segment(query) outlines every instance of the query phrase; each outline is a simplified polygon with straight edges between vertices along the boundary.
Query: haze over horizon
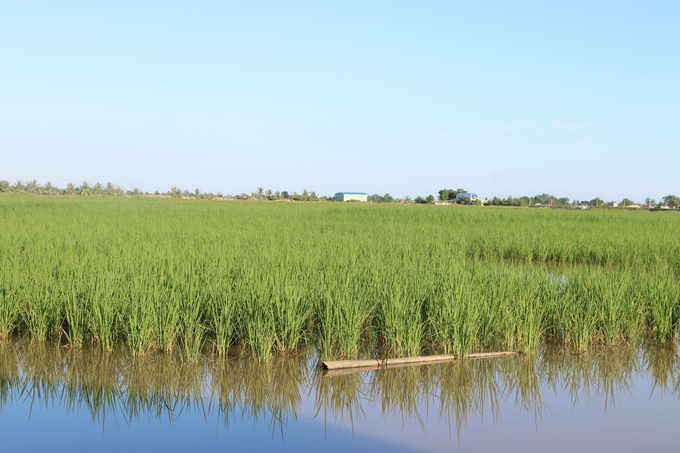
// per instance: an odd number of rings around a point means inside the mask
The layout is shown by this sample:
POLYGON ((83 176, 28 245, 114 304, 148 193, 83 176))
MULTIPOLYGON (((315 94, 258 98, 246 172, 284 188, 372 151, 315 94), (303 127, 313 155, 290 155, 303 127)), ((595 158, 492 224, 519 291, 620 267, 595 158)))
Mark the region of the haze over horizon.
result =
POLYGON ((295 191, 312 190, 323 196, 346 190, 414 197, 435 194, 441 189, 471 188, 482 197, 548 194, 575 199, 642 200, 680 193, 678 180, 680 80, 678 2, 536 2, 377 1, 369 2, 256 1, 239 4, 216 2, 37 2, 3 2, 0 8, 0 102, 0 179, 49 181, 62 188, 69 182, 113 182, 129 189, 166 191, 173 185, 187 190, 231 194, 264 189, 295 191))

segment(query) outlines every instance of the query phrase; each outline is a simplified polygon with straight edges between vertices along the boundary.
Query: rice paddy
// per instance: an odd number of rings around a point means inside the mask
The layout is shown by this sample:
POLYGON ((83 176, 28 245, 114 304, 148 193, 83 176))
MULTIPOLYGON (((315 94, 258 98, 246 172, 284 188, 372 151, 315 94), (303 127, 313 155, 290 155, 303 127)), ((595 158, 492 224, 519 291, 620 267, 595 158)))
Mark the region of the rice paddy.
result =
POLYGON ((190 361, 209 353, 225 356, 236 350, 265 361, 274 356, 294 354, 303 344, 315 346, 325 359, 371 355, 394 356, 444 352, 464 355, 471 351, 502 349, 531 351, 544 342, 584 350, 596 345, 636 344, 647 340, 662 344, 676 341, 680 316, 680 218, 674 213, 534 210, 522 209, 299 203, 282 204, 144 199, 82 199, 5 196, 0 198, 0 337, 20 334, 36 341, 57 340, 74 348, 90 345, 108 352, 124 345, 139 357, 156 350, 180 355, 190 361))

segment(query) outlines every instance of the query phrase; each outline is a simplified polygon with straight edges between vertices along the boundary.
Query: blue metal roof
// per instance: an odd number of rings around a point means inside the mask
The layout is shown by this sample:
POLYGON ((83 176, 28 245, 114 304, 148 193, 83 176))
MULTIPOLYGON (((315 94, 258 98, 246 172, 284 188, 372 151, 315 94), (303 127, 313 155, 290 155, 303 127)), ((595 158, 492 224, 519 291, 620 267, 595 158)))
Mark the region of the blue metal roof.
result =
POLYGON ((477 194, 475 193, 459 193, 456 195, 467 196, 477 196, 477 194))

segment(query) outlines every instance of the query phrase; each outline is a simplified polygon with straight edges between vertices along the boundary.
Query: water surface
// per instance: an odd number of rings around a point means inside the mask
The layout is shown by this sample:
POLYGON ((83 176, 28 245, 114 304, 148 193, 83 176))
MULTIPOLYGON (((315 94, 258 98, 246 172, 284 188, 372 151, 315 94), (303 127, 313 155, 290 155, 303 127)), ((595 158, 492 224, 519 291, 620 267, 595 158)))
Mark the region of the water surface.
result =
POLYGON ((105 354, 87 349, 71 350, 55 345, 15 340, 0 345, 0 451, 190 451, 367 451, 619 451, 677 451, 680 445, 679 368, 678 351, 674 348, 609 348, 576 355, 564 349, 545 348, 533 354, 374 371, 332 376, 319 370, 317 350, 310 348, 290 357, 262 364, 243 355, 221 360, 206 357, 195 364, 161 354, 136 359, 123 352, 105 354))

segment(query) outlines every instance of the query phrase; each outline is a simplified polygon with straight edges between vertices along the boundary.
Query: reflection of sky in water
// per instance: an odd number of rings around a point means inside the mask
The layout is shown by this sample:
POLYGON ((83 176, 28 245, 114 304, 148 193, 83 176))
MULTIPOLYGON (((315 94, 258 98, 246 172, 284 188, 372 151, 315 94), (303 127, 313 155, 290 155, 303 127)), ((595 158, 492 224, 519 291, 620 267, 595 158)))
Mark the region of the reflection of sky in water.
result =
POLYGON ((314 355, 269 365, 237 360, 222 365, 207 361, 194 366, 160 357, 140 365, 123 356, 75 355, 52 347, 35 354, 41 347, 24 344, 0 351, 0 451, 191 451, 369 451, 643 451, 676 451, 680 441, 680 413, 678 405, 678 351, 652 349, 594 352, 578 356, 547 349, 534 356, 522 356, 387 370, 324 378, 313 365, 314 355))

